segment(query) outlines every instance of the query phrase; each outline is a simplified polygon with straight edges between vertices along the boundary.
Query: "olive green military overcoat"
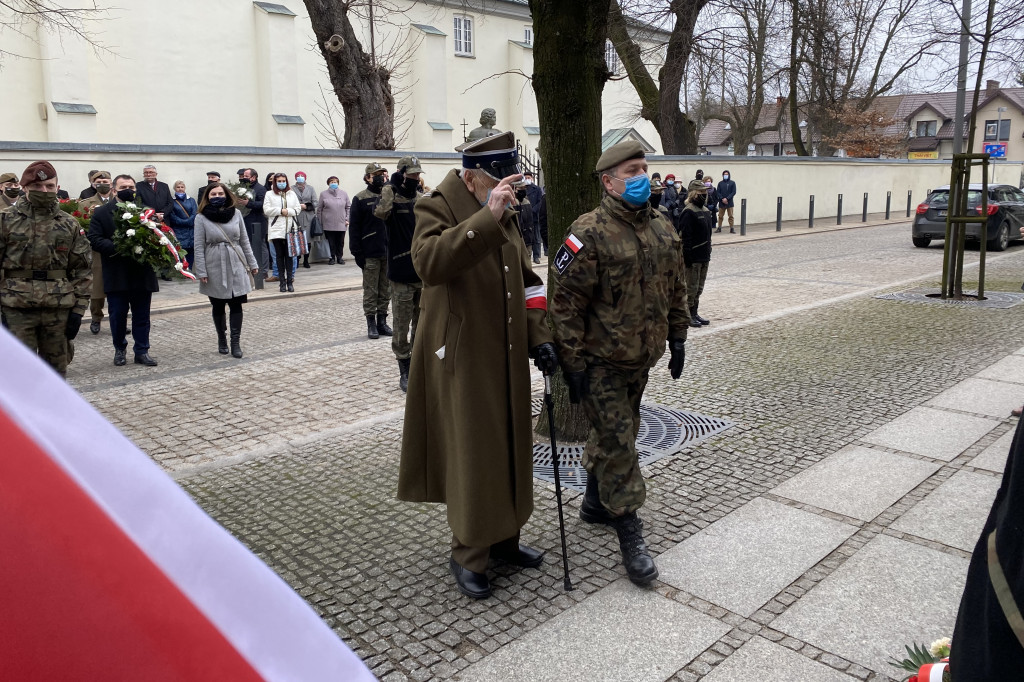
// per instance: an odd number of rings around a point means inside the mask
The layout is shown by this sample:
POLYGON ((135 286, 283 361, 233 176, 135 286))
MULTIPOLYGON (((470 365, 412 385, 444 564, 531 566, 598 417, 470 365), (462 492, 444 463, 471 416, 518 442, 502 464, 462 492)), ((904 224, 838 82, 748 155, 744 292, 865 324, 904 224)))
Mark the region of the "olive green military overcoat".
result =
POLYGON ((398 485, 398 499, 416 502, 443 502, 448 504, 448 521, 455 536, 466 546, 487 546, 516 535, 532 513, 532 433, 529 349, 553 339, 546 325, 546 297, 542 279, 533 271, 511 209, 506 209, 500 223, 466 188, 458 171, 452 170, 432 193, 416 202, 416 224, 412 247, 413 264, 424 284, 419 322, 413 347, 398 485))

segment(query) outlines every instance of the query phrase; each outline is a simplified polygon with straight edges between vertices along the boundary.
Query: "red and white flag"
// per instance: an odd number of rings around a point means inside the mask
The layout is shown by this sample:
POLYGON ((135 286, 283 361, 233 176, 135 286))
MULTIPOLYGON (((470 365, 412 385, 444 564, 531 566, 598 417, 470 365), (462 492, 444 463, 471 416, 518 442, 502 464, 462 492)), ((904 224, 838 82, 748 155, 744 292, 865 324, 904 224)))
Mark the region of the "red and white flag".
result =
POLYGON ((282 579, 206 514, 162 470, 5 329, 0 331, 0 678, 14 680, 138 681, 341 680, 361 682, 375 679, 362 662, 282 579))

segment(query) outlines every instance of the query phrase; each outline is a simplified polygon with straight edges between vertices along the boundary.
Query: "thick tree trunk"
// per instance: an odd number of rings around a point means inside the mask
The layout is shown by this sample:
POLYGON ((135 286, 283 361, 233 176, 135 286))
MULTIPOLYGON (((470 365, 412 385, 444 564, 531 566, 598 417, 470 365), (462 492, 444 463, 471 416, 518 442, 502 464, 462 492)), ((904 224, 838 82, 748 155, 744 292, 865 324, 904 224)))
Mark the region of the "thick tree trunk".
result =
POLYGON ((368 149, 391 150, 395 148, 394 124, 395 104, 391 89, 389 71, 364 52, 357 38, 348 15, 347 3, 324 0, 304 0, 319 47, 327 65, 330 81, 343 111, 345 120, 343 147, 351 149, 368 149))
MULTIPOLYGON (((565 238, 568 228, 578 216, 596 208, 603 193, 593 170, 601 153, 602 119, 602 92, 608 76, 604 56, 610 0, 529 0, 535 29, 533 86, 536 95, 541 133, 540 149, 546 186, 550 253, 554 253, 565 238)), ((580 408, 570 405, 566 388, 559 373, 555 383, 556 436, 565 441, 580 441, 586 438, 589 426, 580 408)), ((542 415, 538 426, 546 428, 547 416, 542 415)))
POLYGON ((797 84, 800 70, 799 53, 799 0, 791 0, 792 10, 792 20, 790 54, 789 93, 788 102, 791 133, 796 154, 800 156, 810 156, 803 142, 798 107, 798 93, 797 84))

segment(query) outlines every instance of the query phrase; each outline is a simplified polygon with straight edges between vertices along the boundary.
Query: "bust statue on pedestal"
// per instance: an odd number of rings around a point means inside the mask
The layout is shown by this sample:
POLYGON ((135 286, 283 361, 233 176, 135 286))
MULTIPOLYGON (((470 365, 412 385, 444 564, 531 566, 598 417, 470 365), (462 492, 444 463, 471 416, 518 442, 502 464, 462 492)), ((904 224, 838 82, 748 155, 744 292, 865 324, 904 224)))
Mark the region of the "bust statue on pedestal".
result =
POLYGON ((472 142, 501 133, 502 131, 494 127, 496 123, 496 111, 492 108, 486 108, 481 112, 480 121, 480 127, 473 129, 469 134, 467 138, 467 142, 472 142))

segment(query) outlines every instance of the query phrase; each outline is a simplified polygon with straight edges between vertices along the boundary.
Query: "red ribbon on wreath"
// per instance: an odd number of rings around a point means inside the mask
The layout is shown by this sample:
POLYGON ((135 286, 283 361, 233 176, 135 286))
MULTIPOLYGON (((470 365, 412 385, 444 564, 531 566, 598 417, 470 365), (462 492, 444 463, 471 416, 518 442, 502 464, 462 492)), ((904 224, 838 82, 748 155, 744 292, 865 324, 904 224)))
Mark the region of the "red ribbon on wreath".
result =
MULTIPOLYGON (((160 239, 166 238, 164 232, 169 232, 171 228, 162 229, 167 226, 155 226, 150 219, 155 213, 154 209, 149 208, 143 211, 140 215, 140 219, 143 225, 147 227, 160 239)), ((182 261, 174 243, 167 239, 166 247, 173 256, 176 263, 182 265, 181 269, 175 268, 182 276, 194 281, 197 278, 187 269, 188 265, 182 261)))

